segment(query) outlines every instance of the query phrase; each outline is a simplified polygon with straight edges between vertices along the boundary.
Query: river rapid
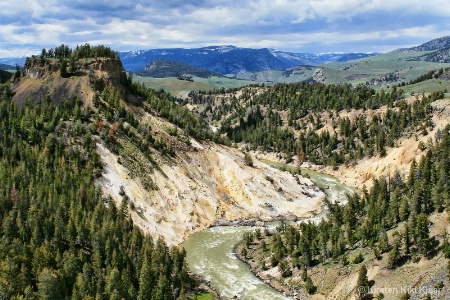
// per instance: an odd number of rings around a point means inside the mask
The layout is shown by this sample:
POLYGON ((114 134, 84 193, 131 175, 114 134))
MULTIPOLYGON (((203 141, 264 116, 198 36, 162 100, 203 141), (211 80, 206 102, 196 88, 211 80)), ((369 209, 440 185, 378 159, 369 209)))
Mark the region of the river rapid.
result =
MULTIPOLYGON (((245 232, 255 230, 256 227, 244 226, 230 227, 232 226, 221 226, 219 227, 212 227, 206 230, 197 233, 188 238, 181 246, 185 248, 187 252, 187 261, 192 272, 202 276, 218 293, 221 299, 252 299, 259 300, 292 299, 278 292, 251 273, 247 265, 238 259, 233 252, 233 247, 242 239, 245 232)), ((356 190, 340 183, 336 178, 325 174, 308 170, 302 170, 302 174, 308 174, 311 180, 315 182, 317 186, 324 189, 328 199, 333 202, 345 203, 346 199, 346 194, 354 193, 356 190)), ((327 213, 324 209, 320 214, 314 217, 304 219, 298 222, 313 221, 318 221, 327 213)), ((267 226, 274 227, 278 224, 275 221, 267 226)))

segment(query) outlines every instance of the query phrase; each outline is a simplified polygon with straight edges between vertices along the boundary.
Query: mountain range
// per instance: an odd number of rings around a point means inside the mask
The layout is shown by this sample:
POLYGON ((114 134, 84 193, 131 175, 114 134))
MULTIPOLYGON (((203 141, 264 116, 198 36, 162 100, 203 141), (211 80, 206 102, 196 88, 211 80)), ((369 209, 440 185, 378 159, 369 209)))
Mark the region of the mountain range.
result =
POLYGON ((0 58, 0 69, 15 69, 15 66, 18 65, 21 67, 23 67, 26 60, 26 57, 24 56, 20 56, 22 57, 12 57, 0 58))
POLYGON ((0 70, 12 70, 14 67, 12 65, 0 63, 0 70))
MULTIPOLYGON (((158 69, 161 65, 160 61, 156 66, 151 63, 160 60, 165 60, 163 73, 168 71, 168 61, 172 61, 171 69, 179 67, 183 70, 193 67, 198 68, 194 73, 204 73, 201 69, 221 75, 231 75, 277 70, 285 70, 301 66, 317 66, 335 62, 346 62, 380 55, 380 53, 326 53, 318 54, 289 52, 266 48, 243 48, 230 45, 224 46, 212 46, 197 48, 175 48, 153 49, 123 52, 119 53, 121 60, 126 71, 136 72, 150 76, 149 70, 150 66, 153 73, 159 73, 154 77, 162 77, 162 72, 158 69), (175 63, 181 63, 186 65, 172 65, 175 63)), ((450 36, 444 36, 414 47, 395 50, 393 53, 430 52, 411 59, 415 60, 440 63, 450 62, 450 36)), ((26 57, 11 57, 9 58, 0 58, 0 63, 3 69, 16 65, 23 66, 26 57)))
POLYGON ((432 51, 441 50, 450 47, 450 36, 443 36, 445 37, 438 38, 414 47, 404 49, 400 49, 400 51, 432 51))
POLYGON ((259 49, 247 48, 242 48, 234 46, 209 46, 209 47, 186 49, 179 48, 161 49, 155 49, 126 52, 121 52, 120 57, 124 66, 127 71, 138 72, 144 69, 147 65, 155 60, 164 59, 187 64, 223 75, 272 70, 282 70, 301 65, 316 65, 339 61, 346 61, 354 59, 377 55, 377 53, 334 53, 318 54, 286 52, 264 48, 259 49))
MULTIPOLYGON (((223 75, 251 73, 274 70, 285 70, 300 66, 316 66, 336 62, 346 62, 380 55, 380 53, 360 53, 356 52, 348 53, 327 53, 317 54, 288 52, 265 48, 256 49, 252 48, 243 48, 230 45, 226 46, 213 46, 198 48, 187 49, 179 48, 155 49, 124 52, 119 53, 124 67, 127 71, 140 72, 149 64, 156 60, 162 59, 182 63, 223 75)), ((444 36, 414 47, 395 50, 394 52, 429 52, 413 59, 430 62, 445 63, 450 61, 450 36, 444 36)))
MULTIPOLYGON (((378 55, 380 53, 327 53, 317 54, 288 52, 265 48, 256 49, 254 48, 243 48, 229 45, 227 46, 211 46, 191 49, 177 48, 153 49, 123 52, 119 53, 121 60, 126 71, 145 73, 149 71, 143 70, 153 62, 161 59, 185 64, 221 75, 236 74, 250 72, 256 72, 274 70, 283 70, 302 65, 319 65, 334 62, 343 62, 356 59, 378 55)), ((1 69, 6 69, 10 66, 15 67, 16 64, 23 68, 26 57, 9 57, 7 58, 0 58, 1 69)))

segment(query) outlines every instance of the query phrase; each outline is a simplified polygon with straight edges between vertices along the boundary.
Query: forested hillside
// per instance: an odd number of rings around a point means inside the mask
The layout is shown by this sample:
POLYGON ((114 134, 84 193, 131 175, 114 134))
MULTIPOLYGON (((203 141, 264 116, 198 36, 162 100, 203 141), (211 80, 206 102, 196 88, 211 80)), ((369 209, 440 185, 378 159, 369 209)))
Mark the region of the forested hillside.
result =
POLYGON ((4 83, 5 82, 10 78, 11 78, 13 74, 11 72, 0 69, 0 83, 4 83))
MULTIPOLYGON (((349 265, 354 269, 360 268, 360 277, 367 278, 365 282, 358 282, 356 286, 362 286, 366 290, 357 290, 361 296, 368 292, 367 270, 361 262, 385 266, 389 269, 395 269, 410 261, 417 262, 423 257, 429 259, 438 258, 441 251, 446 258, 450 258, 450 248, 447 234, 440 232, 430 235, 430 226, 429 215, 440 214, 449 207, 450 187, 448 180, 450 173, 450 124, 439 135, 435 144, 419 162, 413 162, 408 177, 403 179, 399 174, 377 180, 370 191, 364 190, 361 195, 349 196, 347 204, 327 203, 329 210, 327 218, 319 223, 302 223, 297 226, 289 226, 283 223, 274 234, 265 234, 258 230, 253 234, 247 235, 238 249, 245 260, 257 260, 253 265, 259 273, 277 266, 280 276, 276 281, 290 283, 284 291, 291 291, 293 286, 303 288, 310 294, 314 294, 318 288, 323 294, 332 291, 319 286, 318 277, 314 283, 308 274, 317 274, 319 269, 332 265, 338 268, 349 265), (371 249, 372 253, 365 251, 365 247, 371 249)), ((415 275, 411 274, 405 280, 414 281, 415 275)))
POLYGON ((287 163, 296 157, 301 162, 308 161, 318 164, 337 165, 354 161, 364 157, 385 156, 387 147, 394 147, 400 137, 417 133, 426 134, 434 126, 431 120, 431 103, 444 96, 443 92, 417 96, 415 101, 404 101, 401 89, 394 88, 389 91, 377 91, 365 86, 352 87, 348 85, 326 85, 318 83, 301 83, 297 84, 278 84, 273 87, 249 87, 239 91, 235 90, 216 94, 191 94, 191 102, 203 117, 220 126, 219 130, 235 143, 244 143, 249 148, 255 150, 283 153, 287 163), (343 116, 346 111, 351 113, 343 116))
MULTIPOLYGON (((316 83, 278 84, 272 87, 257 86, 225 91, 191 93, 188 106, 217 127, 219 132, 230 139, 234 144, 264 157, 272 153, 277 160, 288 164, 294 172, 299 172, 302 162, 327 165, 337 168, 341 166, 348 171, 375 157, 374 163, 393 153, 405 153, 412 147, 414 155, 422 158, 411 159, 409 175, 401 171, 410 161, 401 156, 394 156, 387 164, 400 168, 391 173, 384 167, 386 177, 372 174, 371 189, 348 197, 347 204, 327 202, 328 217, 319 223, 302 223, 298 225, 281 224, 275 232, 257 229, 254 233, 246 235, 236 251, 257 275, 285 293, 306 296, 317 292, 327 297, 362 297, 368 290, 367 271, 371 274, 372 284, 384 287, 391 281, 399 284, 431 285, 422 278, 435 282, 446 273, 442 261, 450 256, 446 232, 450 189, 447 181, 449 174, 449 152, 448 99, 443 100, 446 91, 405 97, 401 86, 378 91, 363 85, 354 87, 346 84, 327 85, 316 83), (420 262, 430 268, 425 275, 414 263, 420 262), (359 294, 355 287, 362 286, 366 291, 359 294), (362 281, 355 282, 359 271, 362 281), (394 150, 401 145, 404 149, 398 152, 394 150)), ((420 81, 445 75, 443 68, 429 73, 416 80, 420 81)))
MULTIPOLYGON (((9 83, 0 86, 0 206, 0 299, 185 299, 186 295, 196 284, 189 274, 185 259, 185 252, 176 248, 168 248, 162 239, 153 240, 134 225, 130 215, 130 201, 125 194, 121 205, 117 208, 111 199, 103 197, 100 189, 95 186, 94 180, 102 174, 103 167, 95 144, 102 139, 113 144, 115 134, 122 129, 115 118, 124 118, 136 127, 137 122, 111 87, 105 86, 101 95, 94 101, 100 109, 84 105, 76 96, 62 101, 55 107, 49 97, 44 101, 29 101, 20 107, 13 102, 9 83)), ((115 59, 114 52, 104 47, 83 47, 87 52, 79 50, 71 51, 64 48, 43 52, 41 60, 54 64, 59 60, 61 75, 71 76, 70 61, 76 62, 80 57, 100 56, 106 59, 105 55, 115 59), (69 67, 64 69, 65 61, 69 67)), ((177 120, 194 133, 196 127, 195 118, 186 120, 192 114, 167 107, 173 104, 153 92, 145 92, 136 86, 135 91, 149 98, 151 108, 171 119, 171 113, 177 113, 177 120)))
MULTIPOLYGON (((370 286, 384 287, 398 285, 430 286, 433 281, 442 293, 442 278, 447 272, 443 264, 450 255, 446 233, 450 188, 447 182, 449 174, 449 151, 448 101, 444 91, 405 97, 401 86, 379 91, 362 85, 356 87, 345 84, 327 85, 316 83, 278 84, 272 87, 256 86, 212 93, 191 93, 188 106, 214 125, 237 146, 244 148, 262 157, 269 156, 286 163, 293 172, 300 172, 298 167, 307 166, 311 163, 333 166, 324 170, 344 169, 348 172, 370 160, 376 165, 381 162, 378 175, 369 172, 371 189, 348 197, 347 203, 326 202, 329 212, 326 220, 295 225, 281 224, 275 232, 258 229, 253 233, 246 235, 236 251, 256 275, 288 294, 303 297, 317 292, 328 298, 361 297, 369 291, 368 272, 372 281, 370 286), (416 266, 419 261, 426 271, 416 266), (403 171, 410 164, 409 174, 403 171), (383 161, 386 156, 390 156, 390 162, 383 161), (403 155, 409 151, 408 159, 403 155)), ((444 75, 444 69, 431 72, 417 81, 444 75)), ((377 292, 371 297, 382 297, 377 292)))
MULTIPOLYGON (((324 194, 307 178, 282 172, 251 158, 254 153, 274 153, 278 159, 301 166, 303 162, 332 166, 356 166, 360 160, 389 155, 402 139, 416 139, 414 147, 424 158, 412 164, 408 177, 398 172, 375 180, 371 190, 348 198, 348 204, 327 203, 330 212, 327 222, 302 224, 298 227, 280 226, 276 235, 264 234, 247 235, 239 251, 244 258, 254 258, 261 269, 278 267, 283 278, 289 278, 301 271, 305 274, 299 284, 314 292, 314 283, 307 272, 313 268, 340 261, 344 264, 359 249, 372 249, 374 257, 384 258, 391 269, 416 256, 433 258, 441 240, 446 257, 450 252, 446 238, 430 234, 429 215, 437 214, 444 219, 450 195, 449 176, 449 128, 436 127, 436 100, 444 98, 444 91, 405 98, 401 87, 378 91, 368 87, 339 84, 302 83, 253 86, 226 91, 192 92, 187 101, 176 99, 163 90, 155 91, 133 81, 131 75, 125 73, 117 54, 107 47, 86 44, 73 49, 64 45, 51 49, 43 49, 41 55, 28 59, 23 70, 15 73, 1 73, 0 100, 0 299, 184 299, 195 290, 198 282, 190 276, 185 260, 186 251, 167 247, 165 242, 176 245, 191 234, 212 225, 244 220, 270 221, 288 216, 296 220, 319 210, 324 194), (244 153, 224 145, 239 146, 244 153)), ((444 112, 447 104, 442 102, 438 114, 444 112)), ((439 70, 424 77, 443 75, 439 70)))
POLYGON ((212 141, 225 142, 227 138, 211 131, 206 121, 183 106, 163 90, 155 91, 135 82, 123 72, 120 61, 110 49, 86 45, 73 49, 64 46, 42 51, 41 56, 28 58, 24 69, 14 74, 14 78, 1 86, 0 117, 0 176, 2 184, 0 191, 0 227, 1 233, 0 256, 0 296, 9 299, 29 298, 60 299, 182 299, 196 291, 198 282, 189 275, 183 250, 167 247, 166 243, 177 245, 191 234, 214 224, 248 219, 270 221, 284 214, 298 218, 320 209, 323 193, 307 178, 293 177, 257 161, 251 165, 240 150, 218 145, 212 141))

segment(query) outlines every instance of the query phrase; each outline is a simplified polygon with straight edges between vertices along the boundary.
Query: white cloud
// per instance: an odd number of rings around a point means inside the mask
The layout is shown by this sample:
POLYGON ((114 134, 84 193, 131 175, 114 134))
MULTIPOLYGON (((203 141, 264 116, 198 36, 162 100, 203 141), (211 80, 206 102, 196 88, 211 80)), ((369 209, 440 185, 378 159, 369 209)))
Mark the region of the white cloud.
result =
POLYGON ((168 0, 164 1, 148 0, 123 1, 115 0, 73 0, 69 2, 60 0, 24 0, 23 5, 18 5, 13 0, 0 1, 0 51, 24 48, 24 52, 34 47, 38 49, 65 43, 72 46, 86 42, 101 42, 119 50, 170 47, 192 47, 216 44, 230 44, 253 47, 271 47, 301 51, 303 47, 315 47, 335 45, 344 48, 346 44, 356 47, 358 41, 365 48, 364 41, 379 41, 381 46, 388 40, 392 47, 403 47, 407 37, 425 41, 448 34, 450 27, 447 17, 450 17, 450 7, 445 0, 424 1, 420 0, 255 0, 248 1, 228 0, 214 0, 194 1, 168 0), (392 44, 394 38, 403 38, 397 45, 392 44))

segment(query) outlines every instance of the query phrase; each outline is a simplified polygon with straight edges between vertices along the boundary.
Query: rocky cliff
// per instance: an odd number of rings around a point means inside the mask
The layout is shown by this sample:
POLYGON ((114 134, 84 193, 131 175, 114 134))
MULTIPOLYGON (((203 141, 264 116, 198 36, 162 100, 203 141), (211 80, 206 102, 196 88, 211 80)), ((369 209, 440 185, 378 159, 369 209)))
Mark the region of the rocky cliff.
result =
POLYGON ((33 102, 38 101, 51 100, 52 103, 57 104, 64 100, 69 100, 76 98, 87 105, 91 105, 94 92, 92 82, 92 77, 101 82, 103 86, 113 86, 120 91, 122 98, 126 98, 126 91, 123 85, 126 79, 126 74, 121 64, 120 60, 113 60, 105 58, 89 59, 81 59, 73 63, 72 67, 68 66, 63 77, 61 73, 61 61, 56 59, 43 59, 34 57, 27 59, 21 73, 21 78, 14 83, 13 90, 14 95, 13 99, 17 104, 22 104, 28 99, 33 102))
MULTIPOLYGON (((127 159, 122 156, 114 154, 102 144, 98 144, 98 149, 105 167, 105 172, 98 182, 105 194, 111 196, 119 206, 124 195, 130 198, 131 205, 134 209, 130 211, 135 223, 155 237, 162 236, 169 245, 177 245, 194 232, 200 231, 212 225, 251 223, 261 221, 270 221, 280 219, 294 220, 301 217, 309 216, 320 211, 325 195, 309 179, 278 170, 254 159, 254 167, 246 166, 243 153, 236 149, 208 142, 199 142, 192 140, 188 151, 178 151, 174 159, 168 160, 163 157, 153 156, 161 169, 145 171, 138 176, 133 176, 133 171, 122 162, 127 159), (150 179, 155 185, 153 189, 146 189, 144 181, 150 179)), ((136 161, 145 161, 139 154, 132 154, 136 161)), ((157 118, 148 114, 147 118, 152 119, 157 118)))

